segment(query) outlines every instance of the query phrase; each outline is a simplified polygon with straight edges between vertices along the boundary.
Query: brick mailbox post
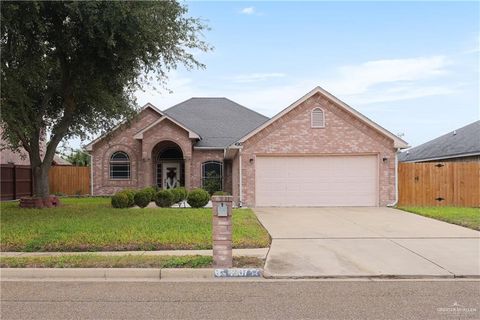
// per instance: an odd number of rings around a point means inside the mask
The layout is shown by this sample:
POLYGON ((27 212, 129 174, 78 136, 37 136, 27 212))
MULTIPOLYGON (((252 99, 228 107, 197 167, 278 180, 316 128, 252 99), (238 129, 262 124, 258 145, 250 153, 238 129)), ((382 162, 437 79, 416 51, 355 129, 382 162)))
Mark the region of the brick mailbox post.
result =
POLYGON ((212 201, 213 217, 213 256, 214 268, 232 268, 232 212, 233 196, 213 196, 211 200, 212 201))

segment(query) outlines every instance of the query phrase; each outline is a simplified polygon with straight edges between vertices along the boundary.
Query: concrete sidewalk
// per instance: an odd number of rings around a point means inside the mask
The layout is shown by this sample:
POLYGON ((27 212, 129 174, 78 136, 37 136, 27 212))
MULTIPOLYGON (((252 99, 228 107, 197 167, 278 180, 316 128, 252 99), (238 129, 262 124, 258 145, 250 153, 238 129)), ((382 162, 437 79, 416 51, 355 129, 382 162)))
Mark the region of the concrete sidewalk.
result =
MULTIPOLYGON (((158 251, 110 251, 88 252, 0 252, 0 257, 27 257, 50 256, 80 255, 87 255, 91 254, 108 256, 129 255, 143 255, 148 256, 152 255, 179 256, 188 256, 192 255, 211 256, 213 254, 212 250, 160 250, 158 251)), ((268 252, 269 248, 254 248, 252 249, 233 249, 233 256, 237 256, 256 257, 256 258, 265 259, 268 252)))

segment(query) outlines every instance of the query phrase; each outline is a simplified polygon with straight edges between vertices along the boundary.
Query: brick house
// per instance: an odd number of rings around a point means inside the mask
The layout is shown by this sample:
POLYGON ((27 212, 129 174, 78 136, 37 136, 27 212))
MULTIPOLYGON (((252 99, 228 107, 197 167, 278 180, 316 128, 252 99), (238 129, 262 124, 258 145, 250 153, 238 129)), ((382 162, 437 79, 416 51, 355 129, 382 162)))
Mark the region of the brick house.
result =
POLYGON ((140 188, 153 185, 165 188, 181 185, 191 189, 217 180, 219 189, 232 193, 237 205, 256 206, 384 206, 396 202, 396 177, 397 151, 407 147, 407 143, 361 114, 321 88, 317 87, 270 119, 225 98, 192 98, 162 112, 149 103, 143 107, 131 124, 121 124, 110 133, 91 142, 86 148, 92 154, 94 195, 108 195, 124 188, 140 188))

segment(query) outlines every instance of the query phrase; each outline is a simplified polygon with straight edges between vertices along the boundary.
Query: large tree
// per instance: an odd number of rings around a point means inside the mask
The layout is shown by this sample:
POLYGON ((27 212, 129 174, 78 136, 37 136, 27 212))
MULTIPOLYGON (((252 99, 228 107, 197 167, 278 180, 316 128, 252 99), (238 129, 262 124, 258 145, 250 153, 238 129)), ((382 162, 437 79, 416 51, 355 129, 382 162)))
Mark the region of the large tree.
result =
POLYGON ((84 138, 89 134, 105 131, 120 121, 130 118, 134 113, 136 105, 133 93, 148 81, 147 76, 153 74, 164 85, 167 72, 181 64, 188 68, 204 66, 193 57, 193 51, 206 51, 211 48, 202 40, 202 33, 207 27, 201 20, 187 16, 187 8, 175 1, 102 2, 98 1, 66 2, 1 2, 1 111, 0 124, 3 128, 3 136, 13 149, 22 147, 28 152, 34 175, 34 192, 37 197, 47 197, 49 193, 48 184, 48 172, 57 147, 61 141, 75 136, 84 138), (47 139, 46 148, 42 149, 42 138, 47 139))

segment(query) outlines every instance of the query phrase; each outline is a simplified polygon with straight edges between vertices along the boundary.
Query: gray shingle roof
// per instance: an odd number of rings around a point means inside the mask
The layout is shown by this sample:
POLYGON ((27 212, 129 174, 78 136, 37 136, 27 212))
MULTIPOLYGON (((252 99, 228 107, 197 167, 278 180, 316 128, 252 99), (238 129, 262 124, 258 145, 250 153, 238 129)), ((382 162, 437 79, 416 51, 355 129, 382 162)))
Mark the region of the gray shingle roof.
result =
POLYGON ((433 160, 442 158, 455 157, 470 154, 480 153, 480 120, 453 131, 423 144, 403 152, 399 156, 399 161, 408 161, 433 160))
POLYGON ((199 147, 226 147, 237 141, 242 137, 268 120, 269 118, 236 103, 226 98, 191 98, 164 111, 164 113, 200 135, 202 139, 195 145, 199 147))

